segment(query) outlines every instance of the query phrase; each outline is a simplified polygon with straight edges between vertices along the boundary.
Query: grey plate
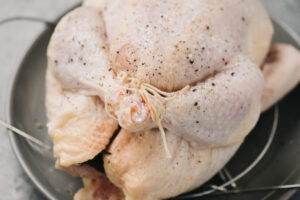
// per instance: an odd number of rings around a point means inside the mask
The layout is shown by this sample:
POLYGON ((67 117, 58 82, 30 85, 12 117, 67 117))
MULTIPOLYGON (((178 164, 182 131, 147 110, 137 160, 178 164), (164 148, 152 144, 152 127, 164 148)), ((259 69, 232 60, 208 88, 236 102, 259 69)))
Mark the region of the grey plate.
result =
MULTIPOLYGON (((46 120, 44 101, 45 90, 46 49, 52 30, 46 29, 31 47, 20 66, 15 78, 14 86, 11 92, 10 101, 10 111, 9 115, 10 123, 19 128, 48 143, 51 143, 45 126, 46 120), (37 123, 43 123, 43 128, 38 128, 37 123)), ((300 88, 298 87, 281 102, 279 107, 280 111, 280 116, 278 128, 274 141, 269 151, 262 161, 246 176, 238 182, 238 186, 245 187, 276 185, 281 184, 286 178, 286 181, 295 182, 300 178, 300 172, 298 169, 300 150, 300 118, 299 107, 300 97, 299 92, 300 88)), ((21 164, 28 175, 39 189, 50 199, 56 199, 69 200, 81 185, 80 180, 72 177, 63 172, 54 169, 55 160, 50 152, 41 149, 37 146, 18 136, 11 134, 10 137, 13 148, 21 164)), ((260 120, 257 126, 247 138, 245 142, 237 153, 227 166, 229 170, 233 175, 237 174, 245 168, 259 153, 267 140, 272 123, 273 115, 272 109, 262 115, 260 120)), ((271 199, 287 199, 291 196, 293 192, 277 192, 275 193, 265 192, 227 196, 213 196, 203 198, 205 199, 261 199, 271 194, 271 199)), ((299 47, 299 40, 296 35, 285 25, 281 23, 275 23, 276 32, 274 40, 289 43, 299 47)), ((213 182, 218 183, 218 178, 214 177, 213 182)), ((203 190, 204 186, 198 190, 203 190)))

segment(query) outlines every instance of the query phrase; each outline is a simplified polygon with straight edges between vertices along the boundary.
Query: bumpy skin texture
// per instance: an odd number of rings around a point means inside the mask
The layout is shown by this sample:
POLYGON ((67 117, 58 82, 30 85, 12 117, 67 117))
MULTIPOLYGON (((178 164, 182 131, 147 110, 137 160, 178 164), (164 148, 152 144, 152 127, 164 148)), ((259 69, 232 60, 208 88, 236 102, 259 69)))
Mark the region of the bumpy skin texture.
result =
POLYGON ((268 16, 258 0, 190 0, 186 1, 176 0, 169 1, 163 0, 154 1, 146 0, 86 0, 82 6, 67 14, 59 23, 51 39, 48 50, 47 95, 47 109, 49 121, 49 133, 54 142, 54 153, 58 160, 57 165, 61 168, 86 178, 84 188, 74 197, 78 199, 124 199, 131 200, 168 198, 190 190, 201 185, 221 169, 235 152, 245 137, 255 125, 261 111, 266 109, 281 98, 300 81, 299 65, 300 61, 299 52, 287 45, 274 45, 271 50, 277 49, 277 60, 271 63, 268 58, 261 70, 259 67, 263 62, 269 49, 273 29, 268 16), (104 157, 104 167, 109 180, 123 191, 124 196, 95 170, 87 176, 81 173, 85 169, 74 165, 91 159, 107 146, 118 124, 123 128, 112 142, 108 150, 113 154, 104 157), (158 120, 166 131, 166 139, 172 158, 167 158, 160 133, 157 129, 158 120), (98 195, 103 185, 110 191, 116 191, 117 195, 110 193, 98 195), (156 122, 153 117, 154 109, 161 116, 156 122), (187 85, 191 86, 182 90, 187 85))
POLYGON ((46 101, 48 121, 48 131, 53 141, 54 156, 57 158, 57 164, 64 166, 69 166, 74 164, 81 163, 94 158, 97 155, 105 148, 114 132, 118 127, 118 122, 110 118, 105 111, 103 104, 98 97, 86 96, 68 91, 64 91, 59 82, 55 78, 48 68, 46 79, 47 81, 47 92, 46 101))

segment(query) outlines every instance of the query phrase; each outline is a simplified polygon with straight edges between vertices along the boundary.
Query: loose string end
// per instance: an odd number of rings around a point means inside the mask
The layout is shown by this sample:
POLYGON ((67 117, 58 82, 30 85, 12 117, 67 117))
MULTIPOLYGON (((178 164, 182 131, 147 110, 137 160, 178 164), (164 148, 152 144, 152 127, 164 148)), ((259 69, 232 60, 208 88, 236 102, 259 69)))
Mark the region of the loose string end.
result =
POLYGON ((162 138, 165 151, 167 158, 171 159, 172 157, 172 156, 169 150, 166 138, 166 135, 164 130, 160 122, 158 126, 158 127, 160 131, 162 138))
POLYGON ((0 121, 0 125, 8 129, 14 133, 15 133, 23 137, 40 146, 47 149, 47 150, 51 150, 51 146, 50 146, 39 140, 35 138, 21 130, 16 128, 9 124, 1 120, 0 121))

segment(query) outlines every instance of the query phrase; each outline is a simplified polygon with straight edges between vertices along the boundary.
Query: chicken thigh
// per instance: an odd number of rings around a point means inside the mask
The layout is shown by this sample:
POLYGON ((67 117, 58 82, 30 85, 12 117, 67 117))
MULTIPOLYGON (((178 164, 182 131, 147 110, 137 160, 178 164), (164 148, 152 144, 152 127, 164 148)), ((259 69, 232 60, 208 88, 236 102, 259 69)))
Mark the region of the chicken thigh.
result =
POLYGON ((235 152, 241 144, 237 144, 226 147, 201 150, 197 150, 190 147, 189 143, 176 135, 167 133, 167 140, 171 154, 174 155, 171 159, 166 158, 163 149, 163 144, 160 138, 159 131, 148 131, 128 134, 125 130, 122 130, 109 148, 110 155, 106 155, 104 161, 104 165, 107 176, 116 186, 122 188, 127 200, 149 200, 164 199, 176 196, 184 192, 194 189, 208 180, 213 175, 219 171, 235 152))
POLYGON ((82 6, 69 13, 59 22, 51 39, 48 49, 47 96, 48 128, 54 143, 54 153, 58 160, 57 167, 66 170, 71 169, 82 170, 77 164, 90 160, 106 148, 119 125, 122 129, 107 148, 112 154, 104 156, 104 166, 109 182, 98 174, 88 176, 85 186, 76 196, 76 200, 88 198, 101 199, 109 199, 106 195, 95 195, 103 185, 111 186, 119 195, 111 195, 111 199, 142 200, 153 200, 172 197, 200 186, 224 166, 235 152, 256 123, 262 110, 265 110, 281 98, 299 82, 300 78, 299 64, 300 60, 299 52, 290 46, 280 44, 272 46, 270 56, 265 60, 270 47, 273 29, 270 19, 258 0, 184 0, 86 0, 82 6), (125 196, 120 193, 109 181, 121 190, 125 196), (276 60, 271 61, 276 48, 276 60))

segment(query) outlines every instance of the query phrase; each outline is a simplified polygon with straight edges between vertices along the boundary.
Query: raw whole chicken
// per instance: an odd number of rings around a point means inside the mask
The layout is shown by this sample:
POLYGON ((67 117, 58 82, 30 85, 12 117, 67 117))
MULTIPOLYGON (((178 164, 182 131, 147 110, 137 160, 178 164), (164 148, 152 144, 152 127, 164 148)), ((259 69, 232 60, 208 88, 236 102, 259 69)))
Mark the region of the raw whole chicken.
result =
POLYGON ((300 54, 295 48, 285 44, 271 44, 273 29, 270 19, 258 0, 134 0, 85 0, 82 6, 72 11, 62 18, 52 36, 47 53, 48 59, 46 104, 48 117, 48 130, 54 144, 54 154, 57 159, 56 167, 68 171, 71 175, 83 177, 85 186, 75 195, 75 199, 104 200, 108 199, 145 200, 155 200, 169 198, 191 190, 206 182, 226 164, 255 125, 261 112, 267 109, 297 85, 300 80, 300 54), (103 156, 105 174, 83 163, 92 159, 105 149, 111 153, 103 156))

